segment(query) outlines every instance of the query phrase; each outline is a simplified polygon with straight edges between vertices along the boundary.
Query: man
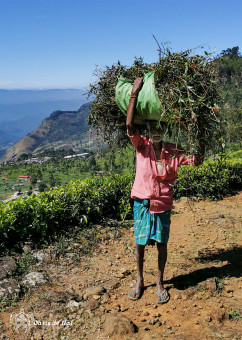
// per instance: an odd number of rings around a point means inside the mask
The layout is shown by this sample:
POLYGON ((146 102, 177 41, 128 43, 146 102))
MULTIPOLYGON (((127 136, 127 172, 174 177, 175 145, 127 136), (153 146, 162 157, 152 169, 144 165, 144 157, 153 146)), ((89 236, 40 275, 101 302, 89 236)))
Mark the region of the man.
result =
POLYGON ((172 191, 177 175, 177 168, 181 165, 198 165, 202 164, 205 150, 202 144, 200 146, 200 151, 197 157, 193 156, 190 157, 186 156, 184 150, 176 148, 174 144, 166 143, 162 141, 166 128, 166 124, 162 124, 157 127, 157 122, 151 121, 147 124, 149 134, 149 138, 140 135, 139 130, 134 125, 134 118, 136 102, 138 94, 142 86, 143 78, 137 78, 134 82, 127 111, 127 117, 126 121, 127 133, 136 149, 136 174, 135 179, 131 193, 131 196, 134 200, 134 228, 136 247, 135 251, 137 266, 137 280, 128 295, 131 300, 136 300, 140 298, 142 294, 144 286, 143 267, 143 262, 145 246, 156 242, 158 253, 158 264, 157 289, 158 303, 162 304, 168 302, 170 298, 169 294, 163 286, 163 278, 165 266, 167 258, 167 243, 169 238, 171 207, 172 209, 172 191))

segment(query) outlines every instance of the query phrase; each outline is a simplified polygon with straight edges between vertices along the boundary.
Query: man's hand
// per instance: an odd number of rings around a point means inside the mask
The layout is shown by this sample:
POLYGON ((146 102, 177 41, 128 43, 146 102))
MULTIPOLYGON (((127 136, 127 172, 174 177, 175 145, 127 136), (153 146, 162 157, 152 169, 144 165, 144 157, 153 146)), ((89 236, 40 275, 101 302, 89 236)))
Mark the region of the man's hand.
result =
POLYGON ((139 77, 140 78, 137 78, 134 80, 133 87, 131 91, 131 96, 135 96, 137 97, 140 90, 143 84, 143 78, 139 77))
POLYGON ((127 110, 126 127, 127 125, 128 133, 131 135, 133 135, 135 130, 134 125, 134 119, 135 107, 138 94, 143 84, 143 78, 136 78, 134 81, 133 87, 131 91, 129 104, 127 110))

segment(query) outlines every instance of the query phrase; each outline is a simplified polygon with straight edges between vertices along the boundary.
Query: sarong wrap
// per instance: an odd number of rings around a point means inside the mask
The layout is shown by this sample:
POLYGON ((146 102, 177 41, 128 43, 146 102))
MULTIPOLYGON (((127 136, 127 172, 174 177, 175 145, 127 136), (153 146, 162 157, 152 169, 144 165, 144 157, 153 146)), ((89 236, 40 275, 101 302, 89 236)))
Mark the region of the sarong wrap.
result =
POLYGON ((149 199, 142 199, 134 198, 134 206, 133 208, 134 212, 134 228, 135 240, 136 244, 143 245, 154 245, 155 241, 159 243, 167 243, 169 238, 171 209, 161 213, 149 213, 149 199))

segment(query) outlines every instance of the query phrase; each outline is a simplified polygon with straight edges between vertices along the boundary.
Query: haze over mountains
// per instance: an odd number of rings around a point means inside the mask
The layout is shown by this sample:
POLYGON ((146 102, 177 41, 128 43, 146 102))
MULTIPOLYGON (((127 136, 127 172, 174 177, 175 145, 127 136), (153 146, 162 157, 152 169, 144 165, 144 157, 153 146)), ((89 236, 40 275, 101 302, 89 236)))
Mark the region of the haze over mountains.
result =
POLYGON ((32 131, 40 125, 43 119, 49 117, 52 112, 58 110, 76 110, 83 104, 87 102, 86 95, 87 90, 73 89, 29 90, 6 90, 0 89, 0 157, 5 151, 28 133, 32 131))
POLYGON ((62 149, 68 149, 70 148, 81 149, 86 141, 87 137, 85 132, 89 127, 87 123, 87 119, 89 112, 89 103, 85 103, 76 111, 60 111, 60 110, 52 112, 50 116, 44 119, 40 125, 33 131, 29 133, 6 151, 2 157, 0 155, 0 162, 15 161, 17 160, 19 156, 23 154, 42 152, 49 148, 62 149))

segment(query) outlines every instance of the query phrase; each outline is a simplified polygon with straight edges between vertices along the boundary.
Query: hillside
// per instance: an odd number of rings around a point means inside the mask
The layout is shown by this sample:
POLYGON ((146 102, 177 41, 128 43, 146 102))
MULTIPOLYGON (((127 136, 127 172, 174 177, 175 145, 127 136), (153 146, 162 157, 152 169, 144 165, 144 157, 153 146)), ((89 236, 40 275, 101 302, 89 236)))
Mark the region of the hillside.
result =
POLYGON ((85 90, 77 89, 72 89, 22 90, 4 90, 0 89, 0 158, 7 149, 11 147, 27 134, 35 129, 41 124, 42 120, 48 117, 51 112, 58 110, 66 111, 69 110, 75 110, 82 105, 87 102, 85 92, 85 90))
MULTIPOLYGON (((71 339, 100 340, 108 339, 119 340, 137 340, 168 339, 172 340, 241 339, 241 304, 242 300, 241 277, 241 235, 240 231, 242 194, 216 202, 203 201, 197 202, 184 198, 175 203, 172 217, 170 238, 168 245, 168 259, 165 271, 164 284, 170 295, 170 301, 163 305, 157 304, 156 288, 157 262, 157 248, 149 245, 145 252, 144 273, 145 283, 144 292, 140 300, 130 301, 127 296, 136 278, 133 229, 117 224, 111 226, 104 224, 91 228, 72 239, 58 239, 54 246, 34 252, 39 261, 34 265, 27 247, 20 260, 22 265, 29 272, 35 272, 36 279, 31 281, 32 287, 40 285, 37 289, 32 289, 15 305, 5 309, 0 316, 0 328, 6 339, 71 339), (16 330, 10 321, 11 315, 19 315, 22 309, 27 317, 31 315, 39 322, 34 324, 31 319, 25 334, 23 326, 16 330), (38 282, 37 273, 47 279, 38 282)), ((133 226, 131 220, 128 226, 133 226)))
POLYGON ((89 111, 89 103, 88 103, 81 106, 79 110, 75 111, 54 111, 48 118, 44 119, 39 127, 32 132, 28 134, 13 146, 7 150, 0 160, 1 162, 14 161, 23 153, 33 152, 32 153, 44 151, 48 147, 63 148, 68 148, 72 147, 82 140, 85 136, 85 130, 88 129, 87 119, 89 111))

